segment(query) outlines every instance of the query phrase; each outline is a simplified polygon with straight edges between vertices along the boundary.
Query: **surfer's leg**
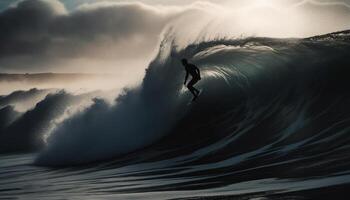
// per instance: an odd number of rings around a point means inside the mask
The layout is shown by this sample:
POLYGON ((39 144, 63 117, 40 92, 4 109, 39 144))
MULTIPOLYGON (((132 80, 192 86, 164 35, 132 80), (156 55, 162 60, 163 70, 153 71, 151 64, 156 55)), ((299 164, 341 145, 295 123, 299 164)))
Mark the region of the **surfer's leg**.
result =
POLYGON ((192 86, 199 80, 193 79, 188 83, 187 87, 190 91, 195 97, 198 95, 199 91, 195 88, 192 86))
POLYGON ((199 95, 200 91, 196 89, 192 86, 193 90, 192 94, 195 96, 193 98, 192 101, 195 101, 199 95))
POLYGON ((193 87, 188 87, 189 91, 194 95, 192 96, 197 96, 198 93, 197 93, 195 88, 193 87))
POLYGON ((192 79, 193 83, 192 81, 192 87, 195 92, 196 92, 197 95, 197 97, 200 92, 199 90, 194 87, 194 85, 200 80, 198 78, 194 78, 192 79))

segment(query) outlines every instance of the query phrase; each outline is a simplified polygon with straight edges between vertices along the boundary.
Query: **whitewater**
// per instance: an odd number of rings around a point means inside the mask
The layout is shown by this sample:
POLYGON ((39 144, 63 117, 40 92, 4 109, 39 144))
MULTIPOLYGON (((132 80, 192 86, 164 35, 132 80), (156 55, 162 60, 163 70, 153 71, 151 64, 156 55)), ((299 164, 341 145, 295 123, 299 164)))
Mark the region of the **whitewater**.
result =
POLYGON ((310 197, 327 198, 324 194, 332 195, 338 199, 347 198, 342 195, 350 183, 350 140, 349 136, 350 126, 349 88, 350 82, 350 31, 344 31, 325 35, 299 39, 285 39, 258 37, 251 37, 239 39, 217 39, 192 43, 180 48, 172 38, 165 38, 161 44, 158 53, 148 67, 140 86, 123 90, 112 105, 101 97, 101 92, 91 92, 77 95, 64 91, 34 89, 0 97, 0 199, 206 199, 216 198, 249 199, 306 199, 310 197), (202 73, 202 79, 196 86, 205 90, 195 103, 188 105, 191 95, 183 86, 184 72, 180 58, 186 58, 199 67, 202 73), (23 95, 36 101, 34 107, 21 113, 13 108, 15 104, 20 104, 23 95))

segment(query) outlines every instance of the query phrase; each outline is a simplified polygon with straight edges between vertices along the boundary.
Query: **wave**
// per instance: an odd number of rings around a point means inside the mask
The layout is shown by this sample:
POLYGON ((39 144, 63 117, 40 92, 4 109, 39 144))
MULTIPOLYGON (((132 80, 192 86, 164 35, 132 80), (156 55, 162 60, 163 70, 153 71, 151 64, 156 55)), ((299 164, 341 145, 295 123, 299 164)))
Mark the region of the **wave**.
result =
POLYGON ((14 106, 16 110, 21 111, 25 111, 33 107, 36 103, 45 98, 45 96, 51 93, 55 92, 55 90, 51 89, 41 89, 33 88, 31 89, 26 91, 20 90, 15 91, 7 95, 4 95, 0 96, 0 108, 2 108, 9 105, 14 106))
POLYGON ((6 106, 0 109, 0 132, 6 127, 12 123, 19 115, 19 113, 15 111, 13 107, 11 106, 6 106))
POLYGON ((102 93, 99 92, 94 92, 77 95, 69 94, 63 90, 59 91, 55 90, 42 90, 32 89, 28 91, 17 91, 12 93, 7 96, 3 96, 2 100, 7 101, 8 105, 0 109, 0 153, 27 152, 36 151, 42 149, 46 144, 45 138, 56 126, 61 121, 79 111, 79 108, 89 104, 90 99, 102 93), (23 112, 19 112, 14 109, 13 103, 22 103, 26 101, 34 102, 38 99, 40 99, 33 108, 23 112), (41 96, 48 93, 42 100, 41 101, 41 96))
POLYGON ((242 172, 246 169, 264 168, 273 169, 280 165, 280 176, 296 176, 299 172, 312 174, 337 172, 349 167, 347 162, 349 122, 349 60, 350 48, 348 32, 340 32, 327 35, 303 39, 284 39, 262 38, 228 39, 198 42, 178 50, 175 40, 169 36, 162 42, 158 55, 149 65, 142 83, 139 87, 126 90, 116 100, 116 104, 112 106, 100 99, 96 99, 91 107, 68 118, 58 125, 49 138, 48 145, 37 157, 35 164, 57 166, 83 164, 122 156, 136 151, 136 155, 150 155, 142 159, 161 160, 176 160, 175 164, 199 166, 198 170, 183 175, 207 173, 214 170, 235 179, 234 173, 228 174, 228 171, 242 172), (184 70, 180 62, 180 58, 187 58, 201 69, 204 78, 196 85, 205 90, 196 103, 188 106, 191 96, 183 87, 184 70))

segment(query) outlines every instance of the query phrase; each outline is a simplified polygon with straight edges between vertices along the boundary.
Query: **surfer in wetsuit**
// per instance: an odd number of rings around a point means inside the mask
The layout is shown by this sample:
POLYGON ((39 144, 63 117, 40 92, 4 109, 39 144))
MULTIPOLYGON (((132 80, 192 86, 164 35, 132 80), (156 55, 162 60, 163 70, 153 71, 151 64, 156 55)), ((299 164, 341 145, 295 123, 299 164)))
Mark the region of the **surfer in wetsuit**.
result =
POLYGON ((195 84, 200 80, 201 80, 200 72, 199 68, 194 65, 195 64, 188 63, 187 59, 181 59, 182 63, 184 66, 186 71, 186 75, 184 83, 185 86, 188 78, 189 73, 192 77, 192 79, 187 85, 187 87, 193 95, 195 97, 191 100, 194 101, 195 101, 198 96, 200 92, 199 90, 194 87, 194 83, 195 84))

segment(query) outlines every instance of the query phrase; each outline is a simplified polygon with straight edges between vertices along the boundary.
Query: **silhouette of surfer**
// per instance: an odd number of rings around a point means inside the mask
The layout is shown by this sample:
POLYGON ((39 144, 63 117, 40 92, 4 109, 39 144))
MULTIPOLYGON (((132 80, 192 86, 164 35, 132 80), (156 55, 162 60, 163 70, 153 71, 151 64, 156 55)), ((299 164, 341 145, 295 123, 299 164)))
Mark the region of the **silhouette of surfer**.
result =
POLYGON ((195 64, 188 63, 187 59, 181 59, 182 63, 185 68, 186 72, 186 75, 184 83, 185 86, 188 78, 189 73, 192 77, 191 81, 187 84, 187 87, 191 93, 192 93, 194 97, 193 97, 192 101, 195 101, 199 95, 200 93, 200 91, 194 87, 195 84, 200 80, 201 80, 200 72, 199 68, 194 65, 195 64))

